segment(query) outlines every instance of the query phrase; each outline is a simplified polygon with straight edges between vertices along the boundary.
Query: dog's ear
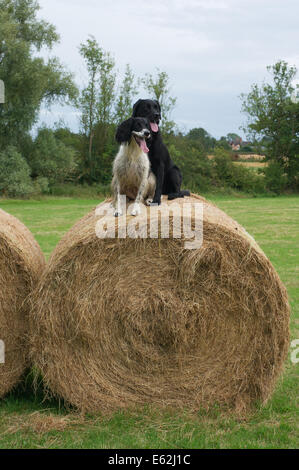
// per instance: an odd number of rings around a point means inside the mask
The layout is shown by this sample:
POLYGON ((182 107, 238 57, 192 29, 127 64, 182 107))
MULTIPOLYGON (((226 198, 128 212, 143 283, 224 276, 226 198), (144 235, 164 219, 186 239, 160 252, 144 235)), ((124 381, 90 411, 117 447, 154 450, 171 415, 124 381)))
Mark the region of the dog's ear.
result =
POLYGON ((155 100, 155 101, 157 104, 161 115, 161 108, 160 104, 158 100, 155 100))
POLYGON ((139 105, 142 100, 143 99, 139 99, 133 106, 132 117, 136 117, 137 109, 139 105))
POLYGON ((130 118, 120 124, 117 129, 115 137, 117 142, 120 144, 129 141, 131 136, 131 132, 133 120, 133 118, 130 118))

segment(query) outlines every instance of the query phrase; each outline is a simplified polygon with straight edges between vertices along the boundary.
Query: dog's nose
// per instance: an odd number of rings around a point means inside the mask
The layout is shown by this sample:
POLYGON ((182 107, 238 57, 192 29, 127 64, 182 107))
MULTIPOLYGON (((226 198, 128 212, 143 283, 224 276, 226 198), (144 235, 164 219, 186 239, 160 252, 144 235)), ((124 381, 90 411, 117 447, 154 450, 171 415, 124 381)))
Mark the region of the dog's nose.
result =
POLYGON ((155 114, 155 118, 159 118, 160 120, 160 115, 161 114, 157 113, 155 114))
POLYGON ((150 135, 150 131, 146 130, 144 132, 144 136, 148 137, 150 135))

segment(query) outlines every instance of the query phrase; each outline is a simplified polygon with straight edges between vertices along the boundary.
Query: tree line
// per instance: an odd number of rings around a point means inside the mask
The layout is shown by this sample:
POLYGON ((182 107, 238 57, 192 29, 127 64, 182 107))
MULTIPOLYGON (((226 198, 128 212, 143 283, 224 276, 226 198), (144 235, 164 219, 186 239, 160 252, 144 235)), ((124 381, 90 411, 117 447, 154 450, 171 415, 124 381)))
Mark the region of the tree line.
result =
POLYGON ((87 78, 85 85, 80 87, 76 84, 75 77, 55 56, 45 60, 41 55, 42 49, 50 52, 59 39, 55 27, 36 16, 40 6, 36 0, 0 0, 0 79, 5 83, 5 101, 0 106, 0 196, 23 196, 39 193, 54 193, 58 186, 68 184, 95 187, 98 192, 107 190, 111 179, 112 162, 118 147, 114 138, 116 125, 131 115, 133 103, 141 96, 158 99, 161 104, 163 117, 161 129, 172 156, 183 171, 185 187, 195 191, 207 191, 212 188, 241 190, 254 193, 268 191, 299 190, 299 110, 294 83, 296 69, 281 61, 268 69, 272 77, 272 83, 254 84, 248 94, 242 96, 242 109, 248 119, 244 130, 253 146, 249 150, 265 154, 269 163, 261 175, 232 163, 231 142, 239 136, 232 133, 217 139, 212 136, 203 128, 195 128, 183 134, 171 118, 177 99, 171 95, 169 75, 158 69, 137 78, 128 63, 121 77, 112 54, 103 49, 93 36, 77 47, 85 65, 87 78), (73 105, 80 113, 80 130, 76 134, 61 122, 50 129, 46 127, 39 128, 35 136, 32 131, 37 124, 42 105, 49 107, 55 103, 73 105), (214 159, 208 158, 212 152, 214 159))

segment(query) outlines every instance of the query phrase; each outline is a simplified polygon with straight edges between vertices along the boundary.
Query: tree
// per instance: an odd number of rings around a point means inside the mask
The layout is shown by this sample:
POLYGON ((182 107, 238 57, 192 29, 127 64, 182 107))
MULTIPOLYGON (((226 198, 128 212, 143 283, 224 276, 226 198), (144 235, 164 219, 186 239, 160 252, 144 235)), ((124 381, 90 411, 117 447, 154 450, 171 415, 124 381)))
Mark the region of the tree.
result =
POLYGON ((101 63, 100 72, 99 91, 98 114, 99 121, 104 127, 112 123, 113 119, 113 106, 115 98, 115 91, 116 75, 114 71, 115 62, 109 52, 105 52, 103 55, 103 59, 101 63))
POLYGON ((162 112, 162 123, 161 127, 163 132, 167 133, 171 133, 174 131, 175 125, 174 121, 171 118, 171 114, 176 104, 177 98, 170 96, 169 77, 166 72, 160 71, 157 67, 157 74, 155 78, 152 74, 147 74, 141 81, 146 91, 150 94, 151 98, 158 100, 160 104, 162 112))
MULTIPOLYGON (((252 85, 250 93, 241 95, 243 112, 247 115, 248 119, 246 129, 251 138, 257 142, 262 143, 268 160, 278 163, 282 169, 281 174, 286 174, 290 186, 299 188, 299 103, 293 102, 292 97, 297 88, 293 84, 297 71, 296 67, 290 66, 285 61, 280 61, 273 65, 267 67, 268 72, 272 75, 272 83, 263 83, 260 87, 256 84, 252 85)), ((274 173, 276 178, 279 173, 276 168, 274 173)))
POLYGON ((93 38, 87 40, 86 44, 81 43, 79 50, 82 57, 84 58, 88 73, 89 81, 87 87, 82 90, 79 100, 78 105, 81 111, 81 123, 83 131, 89 142, 88 149, 88 159, 85 166, 92 172, 92 150, 95 128, 98 121, 98 99, 97 84, 99 72, 103 58, 103 51, 99 47, 97 41, 93 38))
POLYGON ((86 178, 91 182, 97 180, 97 168, 98 164, 97 159, 98 155, 104 152, 109 136, 110 126, 113 120, 113 107, 115 96, 115 75, 114 68, 115 64, 110 54, 104 51, 99 45, 95 38, 92 37, 85 42, 81 44, 79 50, 86 64, 88 73, 88 84, 82 91, 78 103, 78 107, 81 112, 81 122, 83 133, 88 140, 88 159, 84 158, 84 167, 83 172, 87 173, 86 178), (94 140, 97 134, 97 153, 94 148, 94 140))
POLYGON ((113 125, 115 95, 116 79, 116 75, 114 70, 115 62, 109 52, 104 52, 103 59, 100 69, 99 94, 98 111, 97 140, 97 148, 100 155, 105 152, 106 148, 114 137, 114 129, 113 125))
POLYGON ((17 150, 14 146, 8 146, 4 151, 0 152, 0 194, 11 197, 22 197, 27 196, 33 193, 34 189, 30 175, 30 169, 26 161, 17 150))
POLYGON ((211 150, 215 147, 216 139, 211 136, 205 129, 201 128, 194 128, 190 130, 186 136, 187 138, 196 142, 201 146, 202 150, 206 152, 211 150))
POLYGON ((5 103, 0 105, 0 144, 2 148, 11 143, 18 146, 20 138, 30 131, 33 125, 37 120, 42 103, 49 105, 55 101, 70 101, 75 98, 77 90, 73 82, 73 75, 66 71, 57 58, 53 57, 46 61, 37 55, 42 48, 50 50, 59 39, 54 26, 42 20, 37 19, 37 13, 39 9, 38 3, 33 0, 0 0, 0 79, 5 83, 5 103))
POLYGON ((52 130, 45 128, 39 129, 39 131, 34 144, 34 150, 29 162, 31 167, 32 173, 34 177, 40 177, 47 178, 50 185, 57 183, 63 183, 67 178, 71 178, 76 169, 76 160, 75 162, 76 152, 72 147, 66 145, 61 141, 56 138, 52 130))
POLYGON ((226 138, 227 137, 221 136, 219 140, 216 143, 216 147, 222 149, 227 150, 231 150, 231 148, 226 138))
POLYGON ((131 116, 134 102, 134 98, 137 94, 138 90, 137 86, 135 82, 135 76, 132 71, 128 63, 126 66, 124 78, 119 91, 118 98, 116 104, 115 115, 115 119, 118 124, 122 122, 131 116))
POLYGON ((226 137, 226 140, 229 142, 241 142, 242 139, 241 138, 238 134, 234 133, 228 133, 226 137))

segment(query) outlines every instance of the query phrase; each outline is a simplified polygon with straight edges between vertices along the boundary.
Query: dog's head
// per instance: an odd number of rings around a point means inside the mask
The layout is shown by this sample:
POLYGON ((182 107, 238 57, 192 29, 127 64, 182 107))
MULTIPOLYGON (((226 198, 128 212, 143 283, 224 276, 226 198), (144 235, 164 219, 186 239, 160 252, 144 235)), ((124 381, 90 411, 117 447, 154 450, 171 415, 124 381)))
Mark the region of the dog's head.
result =
POLYGON ((161 108, 159 102, 156 100, 144 99, 140 99, 133 105, 133 110, 132 117, 141 117, 149 119, 152 132, 156 133, 160 129, 158 127, 161 117, 161 108))
POLYGON ((116 141, 120 144, 125 143, 129 143, 133 138, 137 144, 145 153, 150 152, 146 144, 146 140, 150 138, 151 134, 150 127, 150 123, 148 119, 139 117, 131 117, 119 125, 116 131, 116 141))

